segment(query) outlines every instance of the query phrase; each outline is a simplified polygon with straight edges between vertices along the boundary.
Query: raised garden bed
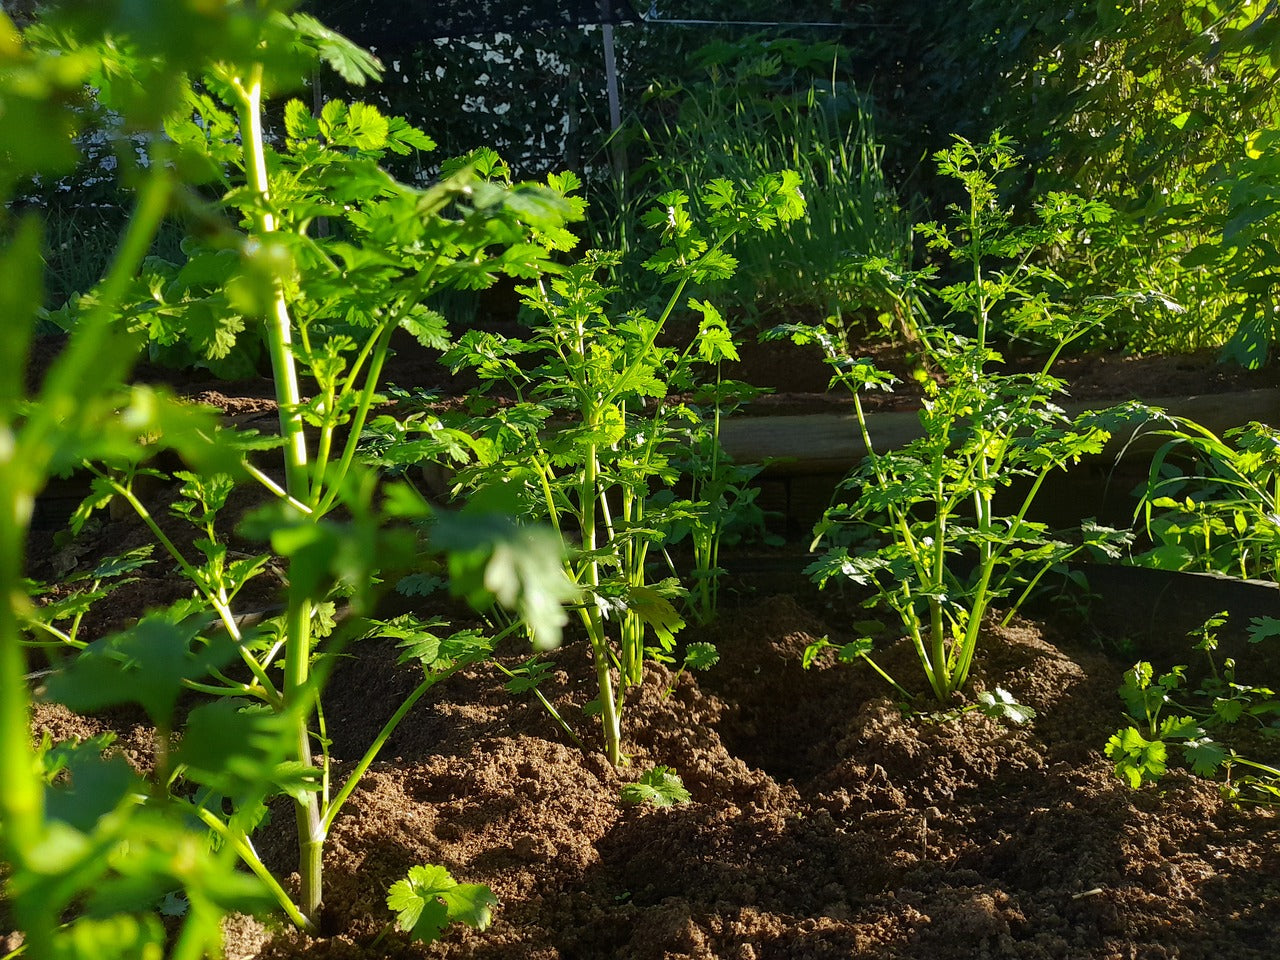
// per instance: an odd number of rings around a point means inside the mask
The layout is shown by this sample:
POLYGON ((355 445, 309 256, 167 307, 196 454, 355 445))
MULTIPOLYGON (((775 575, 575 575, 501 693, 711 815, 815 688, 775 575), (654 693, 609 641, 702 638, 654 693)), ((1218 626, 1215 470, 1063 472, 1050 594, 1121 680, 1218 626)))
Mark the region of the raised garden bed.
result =
MULTIPOLYGON (((1276 588, 1105 567, 1088 571, 1095 602, 1090 626, 1055 627, 1025 620, 986 631, 974 689, 1007 688, 1038 714, 1026 727, 1007 727, 976 714, 905 716, 871 670, 827 661, 802 671, 803 648, 817 638, 851 639, 857 598, 815 593, 799 573, 804 558, 785 550, 723 561, 734 574, 731 608, 711 627, 690 629, 684 638, 716 642, 723 660, 710 673, 680 676, 656 667, 633 699, 626 744, 632 764, 615 772, 598 752, 574 746, 532 696, 508 694, 496 669, 475 666, 435 689, 410 712, 334 827, 326 857, 328 883, 322 936, 311 938, 245 917, 228 921, 228 957, 729 958, 1214 957, 1269 958, 1271 934, 1280 919, 1280 819, 1265 809, 1238 809, 1220 799, 1215 784, 1174 770, 1156 787, 1135 792, 1116 778, 1101 748, 1123 717, 1116 689, 1120 672, 1141 655, 1168 664, 1189 658, 1185 632, 1222 607, 1245 619, 1274 605, 1276 588), (386 888, 413 864, 444 864, 458 879, 489 884, 502 903, 488 931, 456 930, 434 947, 415 946, 387 928, 386 888), (618 797, 623 782, 658 763, 679 770, 693 802, 666 809, 627 806, 618 797), (1127 661, 1103 654, 1100 636, 1129 647, 1127 661)), ((324 709, 339 770, 351 763, 417 682, 415 668, 397 667, 390 643, 372 640, 356 648, 329 687, 324 709)), ((578 639, 554 655, 555 671, 542 688, 586 745, 598 742, 597 724, 580 709, 593 693, 587 644, 578 639)), ((37 730, 58 738, 118 730, 126 756, 147 768, 153 736, 140 717, 80 717, 48 705, 37 711, 37 730)), ((121 514, 96 531, 80 558, 57 553, 44 532, 34 545, 35 574, 146 538, 136 519, 121 514)), ((171 600, 184 582, 161 575, 123 588, 94 630, 125 625, 149 603, 171 600)), ((267 863, 284 876, 297 860, 290 813, 283 807, 254 840, 267 863)), ((1276 395, 1265 389, 1203 401, 1206 409, 1256 416, 1276 395)), ((269 426, 274 411, 251 398, 216 397, 205 388, 203 398, 269 426)), ((900 643, 880 659, 894 675, 910 677, 914 651, 900 643)), ((798 422, 847 429, 847 421, 819 415, 798 422)), ((515 669, 526 657, 514 648, 500 662, 515 669)), ((878 413, 909 422, 912 413, 878 413)))

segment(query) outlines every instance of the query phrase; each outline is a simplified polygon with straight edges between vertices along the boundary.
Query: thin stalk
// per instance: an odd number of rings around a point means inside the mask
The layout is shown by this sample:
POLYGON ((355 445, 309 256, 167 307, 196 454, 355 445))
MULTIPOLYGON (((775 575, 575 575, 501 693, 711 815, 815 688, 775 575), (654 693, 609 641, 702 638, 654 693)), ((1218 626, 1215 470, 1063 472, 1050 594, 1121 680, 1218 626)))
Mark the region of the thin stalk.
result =
MULTIPOLYGON (((6 828, 0 832, 0 842, 7 858, 19 869, 40 868, 30 857, 45 832, 44 790, 30 746, 30 708, 25 677, 26 658, 20 645, 21 627, 15 601, 22 593, 22 573, 27 528, 34 498, 17 486, 13 462, 0 461, 0 508, 6 513, 0 525, 0 748, 0 819, 6 828)), ((19 919, 26 932, 33 957, 51 956, 49 935, 58 922, 54 908, 27 897, 20 898, 16 905, 19 919)), ((0 425, 0 431, 8 434, 8 425, 0 425)), ((0 435, 0 444, 9 437, 0 435)))
POLYGON ((376 345, 372 354, 369 372, 352 420, 347 440, 336 471, 326 477, 326 490, 320 497, 321 486, 317 484, 315 513, 321 517, 331 509, 342 489, 342 482, 349 473, 372 402, 395 325, 388 323, 376 338, 376 345))
POLYGON ((90 471, 110 484, 116 494, 126 501, 148 528, 150 532, 182 570, 184 576, 200 593, 205 600, 217 614, 224 628, 235 642, 241 658, 261 687, 263 700, 278 708, 280 704, 280 695, 274 683, 254 656, 243 646, 241 633, 230 607, 211 591, 204 587, 198 574, 159 526, 146 507, 131 490, 109 475, 88 464, 84 464, 90 471))
MULTIPOLYGON (((563 731, 580 750, 586 751, 586 747, 576 735, 553 705, 540 690, 535 686, 532 691, 548 713, 563 731)), ((493 665, 510 679, 515 679, 518 675, 501 664, 495 661, 493 665)))
POLYGON ((592 645, 598 684, 602 726, 607 758, 614 767, 618 766, 621 760, 621 732, 620 713, 615 702, 610 666, 608 643, 599 609, 594 600, 594 594, 599 586, 599 564, 595 554, 597 546, 595 508, 599 466, 597 447, 593 442, 588 448, 579 495, 583 544, 589 558, 584 572, 589 590, 593 595, 588 601, 583 613, 592 645))
MULTIPOLYGON (((114 310, 146 253, 168 207, 174 184, 169 170, 158 164, 142 183, 136 207, 93 307, 81 322, 66 351, 47 376, 39 400, 20 432, 15 436, 11 409, 0 411, 0 693, 0 823, 0 848, 17 868, 47 869, 47 864, 32 862, 32 856, 46 832, 44 789, 30 746, 30 702, 25 676, 26 663, 17 598, 24 595, 22 583, 26 541, 37 491, 44 482, 57 431, 104 387, 122 379, 135 354, 113 322, 114 310)), ((52 955, 51 933, 57 925, 56 900, 24 896, 14 905, 32 957, 52 955)))
POLYGON ((868 655, 860 652, 859 656, 876 672, 894 688, 901 694, 909 700, 914 699, 914 695, 905 689, 884 670, 868 655))
MULTIPOLYGON (((301 400, 295 361, 292 350, 292 323, 282 284, 277 278, 274 285, 271 308, 266 327, 282 435, 285 440, 285 460, 287 487, 290 496, 304 502, 309 501, 308 455, 304 426, 299 411, 301 400)), ((262 64, 254 64, 246 80, 236 80, 234 86, 240 99, 241 134, 249 183, 264 207, 257 215, 257 229, 265 236, 277 231, 278 225, 275 215, 266 207, 270 199, 270 183, 266 165, 261 105, 264 70, 262 64)))
POLYGON ((314 926, 299 910, 288 894, 262 862, 256 852, 239 831, 234 830, 218 817, 203 807, 176 797, 175 802, 192 812, 234 850, 241 860, 268 889, 292 922, 302 930, 314 930, 314 926))
POLYGON ((259 482, 262 486, 297 510, 305 515, 310 515, 312 511, 311 507, 307 504, 294 498, 268 475, 247 461, 243 461, 242 466, 251 477, 259 482))
POLYGON ((460 662, 442 673, 427 676, 405 700, 384 726, 372 742, 324 813, 321 826, 327 834, 337 815, 398 725, 421 698, 431 687, 462 669, 467 663, 460 662))
POLYGON ((949 692, 953 692, 961 688, 967 680, 967 676, 976 651, 978 637, 989 600, 990 581, 994 570, 994 560, 984 567, 974 594, 974 601, 971 607, 964 637, 961 644, 959 661, 956 665, 949 692))
MULTIPOLYGON (((299 411, 300 397, 295 358, 292 349, 292 322, 281 281, 275 279, 271 309, 266 326, 283 438, 287 495, 299 501, 312 502, 305 430, 299 411)), ((297 760, 305 767, 313 766, 309 725, 317 695, 309 681, 311 654, 311 600, 292 585, 300 581, 293 568, 296 561, 291 559, 285 639, 285 674, 282 709, 291 715, 297 760)), ((270 185, 265 156, 261 101, 264 70, 262 64, 254 64, 247 79, 233 82, 241 101, 241 133, 249 182, 263 207, 257 215, 258 232, 268 236, 279 228, 275 216, 269 209, 270 185)), ((318 799, 309 792, 294 800, 299 842, 300 912, 308 928, 322 902, 322 859, 325 836, 318 799)))

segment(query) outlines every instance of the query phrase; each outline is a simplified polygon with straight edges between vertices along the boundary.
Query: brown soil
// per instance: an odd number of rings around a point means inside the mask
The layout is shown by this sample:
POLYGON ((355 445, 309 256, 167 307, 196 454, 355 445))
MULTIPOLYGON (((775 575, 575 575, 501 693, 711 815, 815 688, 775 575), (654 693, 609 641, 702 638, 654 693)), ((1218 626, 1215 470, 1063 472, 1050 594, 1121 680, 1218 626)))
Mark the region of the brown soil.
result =
MULTIPOLYGON (((975 713, 906 717, 871 671, 827 662, 802 672, 799 655, 818 636, 840 642, 855 613, 820 600, 783 595, 749 600, 714 625, 683 636, 717 643, 723 661, 709 673, 678 678, 658 666, 631 697, 626 722, 631 765, 621 771, 571 744, 533 697, 507 694, 497 671, 476 667, 438 687, 411 711, 336 823, 327 848, 325 935, 313 939, 244 917, 228 923, 228 958, 463 958, 551 960, 799 960, 803 958, 1048 959, 1270 958, 1280 921, 1280 821, 1271 811, 1233 808, 1210 783, 1173 770, 1157 788, 1133 792, 1115 778, 1100 749, 1121 721, 1118 663, 1028 623, 988 632, 974 687, 1002 685, 1039 712, 1025 728, 1000 725, 975 713), (387 928, 386 887, 423 862, 442 864, 461 882, 489 883, 502 903, 489 930, 451 929, 443 943, 423 948, 387 928), (693 802, 666 810, 622 805, 618 787, 657 763, 676 768, 693 802)), ((367 641, 330 684, 325 711, 339 768, 354 761, 418 679, 385 645, 367 641)), ((1137 361, 1096 358, 1074 364, 1076 389, 1087 396, 1165 395, 1275 385, 1275 373, 1245 374, 1184 357, 1137 361)), ((586 647, 577 641, 554 654, 556 669, 543 689, 590 748, 600 735, 580 707, 592 697, 593 675, 586 647)), ((741 376, 806 395, 792 410, 812 409, 827 375, 816 358, 778 349, 748 357, 741 376)), ((117 729, 125 756, 145 769, 153 745, 146 725, 127 715, 86 719, 46 704, 37 709, 36 728, 60 737, 117 729)), ((120 626, 148 604, 173 600, 187 588, 158 564, 112 599, 108 615, 87 625, 86 637, 120 626)), ((187 384, 182 391, 219 406, 240 423, 271 430, 275 407, 266 381, 255 385, 187 384)), ((434 365, 405 353, 388 373, 392 383, 456 389, 434 365)), ((86 561, 47 542, 33 542, 33 574, 52 580, 86 561)), ((277 831, 254 839, 274 869, 287 876, 295 857, 284 810, 277 831)), ((133 545, 137 524, 104 516, 92 539, 115 552, 133 545)), ((880 660, 899 679, 914 680, 912 650, 900 644, 880 660)), ((267 576, 259 603, 269 604, 276 579, 267 576)))
MULTIPOLYGON (((834 610, 828 623, 790 596, 773 596, 733 611, 697 638, 717 642, 724 660, 697 679, 656 668, 632 696, 626 722, 631 765, 620 772, 570 744, 534 699, 508 695, 496 670, 477 668, 453 679, 415 706, 334 827, 327 853, 326 936, 312 939, 240 919, 230 926, 229 957, 654 958, 1160 958, 1265 958, 1280 920, 1280 820, 1268 811, 1234 809, 1206 782, 1172 771, 1158 788, 1133 792, 1116 780, 1099 750, 1119 721, 1118 662, 1059 645, 1030 623, 989 631, 975 688, 1000 683, 1039 713, 1025 728, 1007 727, 976 714, 905 717, 870 671, 826 662, 802 672, 799 654, 814 637, 840 638, 845 616, 834 610), (390 920, 384 901, 388 885, 422 862, 445 865, 460 881, 488 883, 502 902, 488 931, 452 929, 443 943, 425 949, 394 933, 369 946, 390 920), (678 769, 694 800, 665 810, 622 805, 618 786, 658 762, 678 769)), ((336 758, 352 761, 416 680, 377 642, 365 646, 331 685, 326 710, 336 758)), ((594 746, 599 731, 578 709, 591 696, 592 674, 584 646, 578 642, 558 651, 553 679, 543 687, 584 741, 594 746)), ((43 706, 37 725, 59 735, 93 733, 103 725, 43 706)), ((275 868, 287 874, 294 853, 286 832, 255 839, 275 868)), ((117 718, 127 754, 145 764, 148 731, 117 718)), ((882 657, 890 672, 911 679, 912 651, 901 644, 882 657)))

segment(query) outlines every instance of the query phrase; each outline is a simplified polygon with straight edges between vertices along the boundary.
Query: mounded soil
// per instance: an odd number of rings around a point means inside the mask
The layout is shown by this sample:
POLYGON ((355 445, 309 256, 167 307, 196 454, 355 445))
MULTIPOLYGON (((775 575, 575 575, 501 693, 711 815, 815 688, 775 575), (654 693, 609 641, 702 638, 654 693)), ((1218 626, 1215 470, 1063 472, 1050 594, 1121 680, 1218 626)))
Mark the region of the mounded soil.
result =
MULTIPOLYGON (((714 641, 723 659, 710 672, 678 677, 656 665, 628 701, 625 738, 631 765, 615 772, 598 752, 599 726, 581 712, 595 685, 588 649, 580 639, 550 655, 556 666, 542 688, 589 750, 575 747, 531 694, 511 695, 493 667, 473 667, 433 689, 408 715, 337 821, 327 844, 324 935, 309 939, 270 920, 236 917, 228 922, 228 958, 475 958, 545 960, 805 960, 813 958, 1192 960, 1271 959, 1280 922, 1280 820, 1271 810, 1233 807, 1210 782, 1173 769, 1157 787, 1134 791, 1115 778, 1101 748, 1123 720, 1116 688, 1127 662, 1106 657, 1083 636, 1023 621, 987 630, 971 692, 1001 685, 1038 713, 1020 728, 956 709, 945 715, 905 713, 870 669, 824 661, 802 671, 801 652, 815 638, 848 642, 857 611, 811 592, 780 593, 777 578, 735 600, 712 627, 686 629, 681 639, 714 641), (502 902, 486 932, 453 927, 441 943, 424 948, 387 929, 386 889, 413 865, 442 864, 461 882, 486 883, 502 902), (657 763, 675 768, 693 798, 669 809, 623 805, 618 790, 657 763)), ((415 669, 397 666, 391 645, 374 639, 352 649, 326 694, 326 714, 340 777, 418 681, 415 669)), ((145 539, 125 517, 104 518, 85 548, 48 543, 58 521, 56 507, 32 548, 33 574, 51 580, 145 539)), ((117 729, 122 751, 140 768, 149 765, 152 731, 126 715, 87 719, 41 704, 35 726, 57 738, 117 729)), ((190 589, 156 564, 110 599, 95 630, 119 629, 150 603, 172 601, 190 589)), ((266 383, 259 390, 197 384, 183 391, 217 404, 235 421, 268 430, 275 413, 266 383)), ((255 844, 281 876, 292 870, 291 816, 284 809, 255 844)), ((882 651, 878 661, 908 686, 921 687, 912 649, 901 644, 882 651)), ((1130 364, 1104 360, 1108 396, 1150 395, 1149 386, 1123 384, 1130 364)), ((774 379, 812 390, 801 374, 775 363, 774 379)), ((1177 360, 1162 360, 1152 376, 1167 393, 1177 360)), ((1223 369, 1192 363, 1201 391, 1223 369)), ((272 577, 266 576, 257 603, 271 603, 272 577)), ((512 649, 506 665, 522 664, 528 652, 512 649)), ((1265 385, 1237 375, 1228 388, 1265 385)), ((412 366, 389 378, 411 383, 412 366)))
MULTIPOLYGON (((1157 787, 1134 792, 1115 778, 1100 749, 1122 719, 1115 689, 1123 664, 1024 622, 987 631, 974 690, 1000 684, 1038 712, 1025 727, 997 723, 976 713, 906 715, 870 670, 827 662, 803 672, 800 653, 816 637, 840 641, 850 614, 782 594, 750 600, 696 637, 717 643, 723 660, 708 673, 678 677, 656 665, 630 699, 626 720, 630 766, 615 772, 598 753, 573 746, 532 695, 510 695, 493 667, 475 667, 439 686, 411 711, 334 826, 326 858, 325 935, 314 939, 241 917, 228 924, 228 958, 621 958, 625 960, 857 958, 1124 958, 1270 958, 1280 919, 1280 819, 1268 810, 1235 808, 1208 782, 1174 770, 1157 787), (413 865, 444 864, 459 881, 487 883, 502 902, 488 931, 452 928, 443 942, 426 948, 387 932, 386 889, 413 865), (621 804, 619 786, 657 763, 676 768, 693 801, 664 809, 621 804)), ((336 758, 352 762, 417 681, 381 641, 366 641, 330 684, 325 706, 336 758)), ((598 726, 579 709, 592 696, 593 674, 585 644, 573 641, 553 655, 555 670, 542 689, 589 748, 598 744, 598 726)), ((94 733, 102 724, 43 705, 36 721, 55 735, 94 733)), ((287 876, 294 852, 284 832, 254 838, 264 855, 287 876)), ((145 766, 150 732, 116 719, 127 755, 145 766)), ((913 651, 899 643, 880 662, 913 685, 913 651)))

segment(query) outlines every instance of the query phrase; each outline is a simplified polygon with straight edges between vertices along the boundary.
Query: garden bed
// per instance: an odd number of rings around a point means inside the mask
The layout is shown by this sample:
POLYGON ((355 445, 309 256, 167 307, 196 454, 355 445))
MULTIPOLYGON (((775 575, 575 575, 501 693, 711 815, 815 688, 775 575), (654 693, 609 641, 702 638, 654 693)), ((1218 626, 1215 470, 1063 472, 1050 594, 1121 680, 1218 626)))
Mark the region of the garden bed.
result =
MULTIPOLYGON (((657 665, 632 699, 626 741, 632 765, 615 772, 598 752, 599 726, 581 713, 596 680, 584 640, 565 645, 543 690, 591 751, 576 748, 531 695, 510 695, 493 667, 474 667, 434 689, 409 713, 335 825, 327 850, 323 935, 314 938, 244 917, 229 922, 228 957, 724 958, 1267 957, 1280 912, 1280 822, 1271 811, 1236 808, 1220 799, 1216 785, 1175 769, 1156 787, 1133 792, 1115 776, 1101 749, 1124 717, 1116 691, 1122 671, 1147 650, 1184 651, 1186 626, 1140 603, 1113 602, 1094 626, 1062 632, 1027 621, 989 630, 975 670, 975 690, 1004 686, 1039 715, 1025 727, 1007 727, 979 715, 906 716, 870 670, 824 662, 805 673, 800 656, 813 639, 847 642, 857 609, 807 588, 793 554, 765 559, 715 626, 687 629, 680 639, 713 641, 723 657, 711 672, 678 678, 657 665), (424 948, 387 929, 386 889, 413 865, 443 864, 459 881, 488 884, 501 902, 488 931, 452 928, 442 944, 424 948), (665 809, 625 806, 619 787, 657 763, 674 767, 692 794, 692 803, 665 809), (1128 661, 1108 658, 1088 639, 1101 632, 1139 647, 1128 661)), ((340 776, 421 678, 416 668, 397 667, 390 643, 369 641, 353 650, 329 688, 324 709, 340 776)), ((1228 374, 1202 360, 1120 364, 1144 384, 1181 366, 1188 393, 1225 390, 1210 404, 1231 416, 1241 395, 1272 403, 1274 374, 1228 374)), ((104 519, 79 554, 48 539, 60 523, 46 523, 32 549, 33 575, 52 578, 86 563, 108 545, 115 552, 150 540, 132 515, 104 519)), ((170 602, 191 589, 157 564, 113 596, 88 634, 125 627, 149 605, 170 602)), ((277 422, 269 385, 196 383, 178 385, 240 425, 272 432, 277 422)), ((147 767, 153 734, 136 717, 84 718, 47 706, 38 709, 37 728, 57 739, 117 728, 128 758, 147 767)), ((791 413, 789 430, 836 415, 852 435, 839 401, 816 392, 765 401, 756 412, 791 413)), ((268 865, 282 877, 298 862, 290 809, 280 806, 275 823, 253 838, 268 865)), ((454 386, 407 350, 389 379, 403 386, 454 386)), ((1138 395, 1131 379, 1106 380, 1091 366, 1083 393, 1101 400, 1138 395)), ((900 679, 915 676, 915 652, 901 644, 880 659, 900 679)), ((790 485, 829 474, 802 462, 782 468, 790 485)), ((278 578, 264 575, 245 599, 269 606, 278 578)), ((501 662, 513 669, 527 656, 511 644, 501 662)), ((914 414, 889 408, 874 415, 913 422, 914 414)), ((1145 601, 1156 589, 1121 585, 1145 601)))
MULTIPOLYGON (((850 612, 785 595, 755 597, 697 636, 718 644, 722 663, 697 679, 655 667, 633 701, 627 742, 637 774, 658 762, 678 769, 694 800, 666 810, 622 805, 618 789, 630 776, 570 744, 535 699, 507 694, 500 673, 478 666, 442 685, 413 709, 336 824, 327 853, 326 935, 315 939, 234 920, 228 957, 741 958, 1269 958, 1280 915, 1280 822, 1271 811, 1237 809, 1219 799, 1215 785, 1174 770, 1155 788, 1135 792, 1116 779, 1100 749, 1121 718, 1115 687, 1124 664, 1029 622, 987 632, 975 687, 1005 686, 1039 713, 1026 727, 1007 727, 979 715, 904 716, 871 671, 826 662, 804 673, 800 653, 813 638, 842 638, 850 612), (436 947, 411 946, 396 932, 373 943, 391 917, 384 904, 386 886, 419 863, 441 863, 462 881, 488 883, 502 903, 488 931, 454 930, 436 947)), ((331 685, 325 707, 335 756, 352 761, 416 681, 414 669, 395 667, 391 646, 372 642, 358 649, 331 685)), ((595 745, 599 730, 576 709, 591 697, 592 671, 585 643, 571 643, 554 656, 557 669, 543 688, 583 740, 595 745)), ((287 875, 292 817, 280 810, 281 830, 254 838, 269 862, 287 875)), ((42 707, 37 725, 57 737, 96 732, 103 724, 42 707)), ((126 752, 144 759, 149 746, 146 728, 125 723, 126 752)), ((908 678, 915 654, 901 645, 882 659, 891 672, 908 678)))

